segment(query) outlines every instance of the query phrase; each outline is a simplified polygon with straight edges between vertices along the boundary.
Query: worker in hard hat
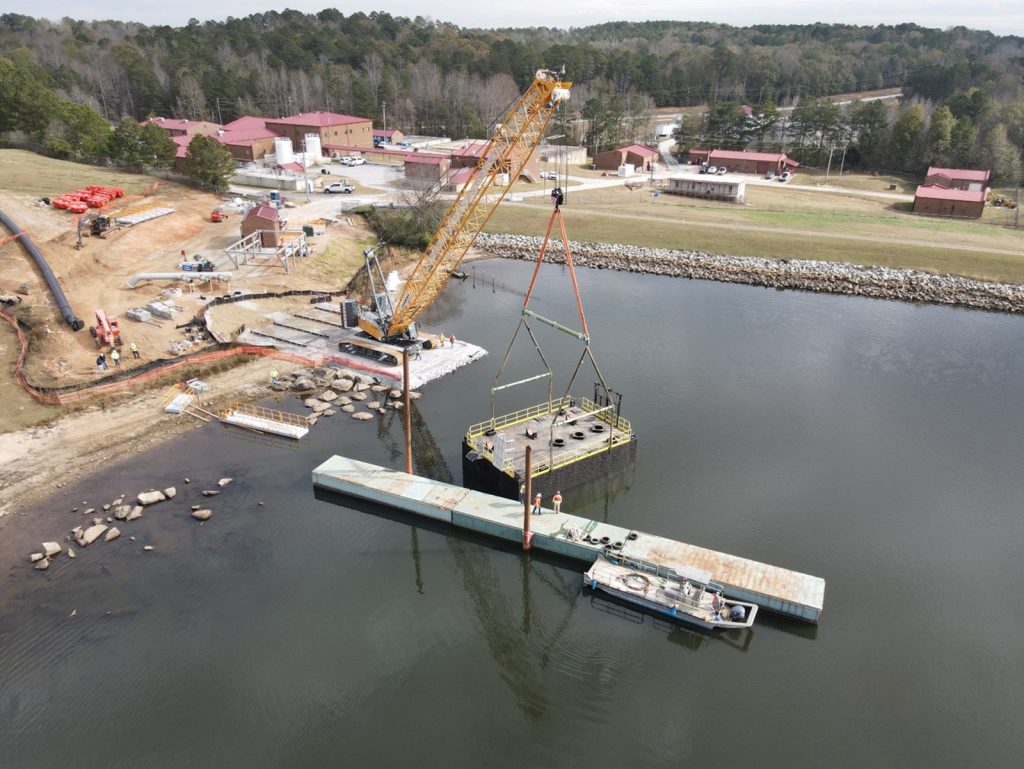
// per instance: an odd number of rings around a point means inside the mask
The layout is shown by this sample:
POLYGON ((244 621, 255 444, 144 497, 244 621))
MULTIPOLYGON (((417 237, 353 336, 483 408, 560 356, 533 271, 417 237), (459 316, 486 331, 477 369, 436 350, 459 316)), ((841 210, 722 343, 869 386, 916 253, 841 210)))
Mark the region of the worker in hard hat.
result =
POLYGON ((532 513, 535 514, 541 514, 542 494, 538 492, 534 497, 532 513))
POLYGON ((562 500, 561 492, 557 490, 552 498, 553 508, 554 513, 558 514, 560 511, 560 507, 562 500))
POLYGON ((110 358, 116 367, 120 367, 120 354, 116 348, 112 348, 110 355, 110 358))
POLYGON ((140 359, 140 354, 138 350, 137 346, 135 342, 130 342, 129 348, 131 352, 134 359, 140 359))
POLYGON ((279 380, 279 373, 276 368, 273 368, 270 373, 270 376, 272 383, 277 383, 279 380))

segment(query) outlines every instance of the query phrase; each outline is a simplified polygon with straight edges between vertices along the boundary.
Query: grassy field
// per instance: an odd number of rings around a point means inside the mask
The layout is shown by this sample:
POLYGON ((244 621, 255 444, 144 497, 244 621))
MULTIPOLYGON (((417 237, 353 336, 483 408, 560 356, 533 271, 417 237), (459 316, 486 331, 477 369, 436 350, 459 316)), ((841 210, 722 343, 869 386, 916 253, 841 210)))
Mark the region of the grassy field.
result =
MULTIPOLYGON (((981 279, 1024 283, 1024 234, 1020 230, 978 222, 915 216, 900 209, 896 201, 859 195, 801 190, 793 188, 747 185, 747 205, 714 202, 662 194, 655 198, 650 189, 630 191, 622 187, 572 193, 564 210, 571 239, 583 241, 608 242, 778 258, 813 259, 919 269, 937 273, 953 273, 981 279)), ((502 206, 489 223, 489 231, 536 235, 543 232, 550 211, 547 202, 540 199, 502 206)), ((847 176, 851 190, 889 187, 885 178, 847 176)))
POLYGON ((110 169, 57 160, 22 150, 5 150, 0 153, 0 178, 4 179, 3 188, 33 195, 52 197, 90 185, 101 185, 124 188, 128 194, 141 194, 154 180, 141 175, 125 173, 110 169))

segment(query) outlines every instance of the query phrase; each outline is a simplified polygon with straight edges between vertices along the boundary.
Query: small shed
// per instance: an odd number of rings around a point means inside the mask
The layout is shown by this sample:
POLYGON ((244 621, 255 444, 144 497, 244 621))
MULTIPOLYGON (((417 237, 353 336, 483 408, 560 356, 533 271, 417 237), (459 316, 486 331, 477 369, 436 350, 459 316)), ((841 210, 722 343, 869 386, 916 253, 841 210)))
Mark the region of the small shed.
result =
POLYGON ((261 232, 261 243, 264 248, 275 248, 279 246, 281 241, 281 234, 285 223, 281 216, 280 210, 266 205, 259 205, 250 209, 242 219, 241 228, 241 237, 245 238, 256 232, 261 232))
POLYGON ((987 194, 985 190, 973 190, 951 189, 936 185, 920 185, 916 191, 913 209, 915 213, 957 217, 978 218, 982 216, 987 194))
POLYGON ((445 178, 451 167, 451 159, 443 155, 419 153, 410 153, 405 156, 404 164, 406 179, 409 184, 416 187, 430 187, 445 178))
POLYGON ((633 144, 596 154, 594 159, 595 167, 600 170, 612 170, 617 171, 622 165, 632 165, 638 170, 647 170, 650 163, 656 161, 658 154, 656 150, 642 145, 633 144))

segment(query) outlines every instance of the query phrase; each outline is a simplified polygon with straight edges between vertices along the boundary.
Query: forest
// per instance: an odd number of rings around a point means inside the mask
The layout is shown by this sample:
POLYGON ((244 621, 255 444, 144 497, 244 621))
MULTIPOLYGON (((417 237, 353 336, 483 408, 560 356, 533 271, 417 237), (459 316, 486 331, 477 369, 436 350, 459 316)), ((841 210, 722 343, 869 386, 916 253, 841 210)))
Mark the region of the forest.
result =
POLYGON ((0 132, 20 131, 45 146, 85 157, 100 150, 102 126, 159 115, 228 122, 246 114, 271 116, 322 109, 366 116, 409 133, 481 137, 541 67, 562 69, 574 84, 572 111, 564 111, 553 131, 596 150, 647 137, 652 108, 706 105, 711 110, 700 124, 682 128, 685 137, 747 147, 788 140, 776 125, 729 124, 728 115, 740 105, 758 105, 754 113, 770 122, 772 109, 795 108, 785 126, 811 161, 838 145, 852 150, 850 161, 907 170, 938 160, 971 164, 1000 155, 1001 178, 1019 177, 1024 92, 1024 38, 957 27, 940 31, 913 25, 762 25, 744 28, 697 22, 616 22, 566 30, 545 28, 478 30, 435 21, 326 9, 314 15, 288 10, 169 27, 118 21, 42 20, 16 14, 0 14, 0 99, 13 107, 0 117, 0 132), (905 96, 896 110, 856 104, 830 119, 827 96, 889 87, 901 87, 905 96))

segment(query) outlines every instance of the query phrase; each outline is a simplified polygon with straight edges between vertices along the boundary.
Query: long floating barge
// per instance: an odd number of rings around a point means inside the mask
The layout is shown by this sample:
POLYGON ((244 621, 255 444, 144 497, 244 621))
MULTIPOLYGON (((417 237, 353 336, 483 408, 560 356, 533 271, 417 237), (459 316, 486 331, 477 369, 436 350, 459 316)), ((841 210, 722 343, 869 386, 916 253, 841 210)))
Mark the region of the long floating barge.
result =
MULTIPOLYGON (((796 619, 816 624, 823 608, 825 583, 823 579, 604 522, 547 510, 531 517, 532 547, 590 563, 610 544, 623 558, 653 563, 666 572, 680 563, 712 573, 716 581, 725 587, 727 596, 796 619)), ((335 455, 313 470, 312 479, 314 487, 396 509, 478 533, 518 543, 523 539, 523 503, 335 455)))

